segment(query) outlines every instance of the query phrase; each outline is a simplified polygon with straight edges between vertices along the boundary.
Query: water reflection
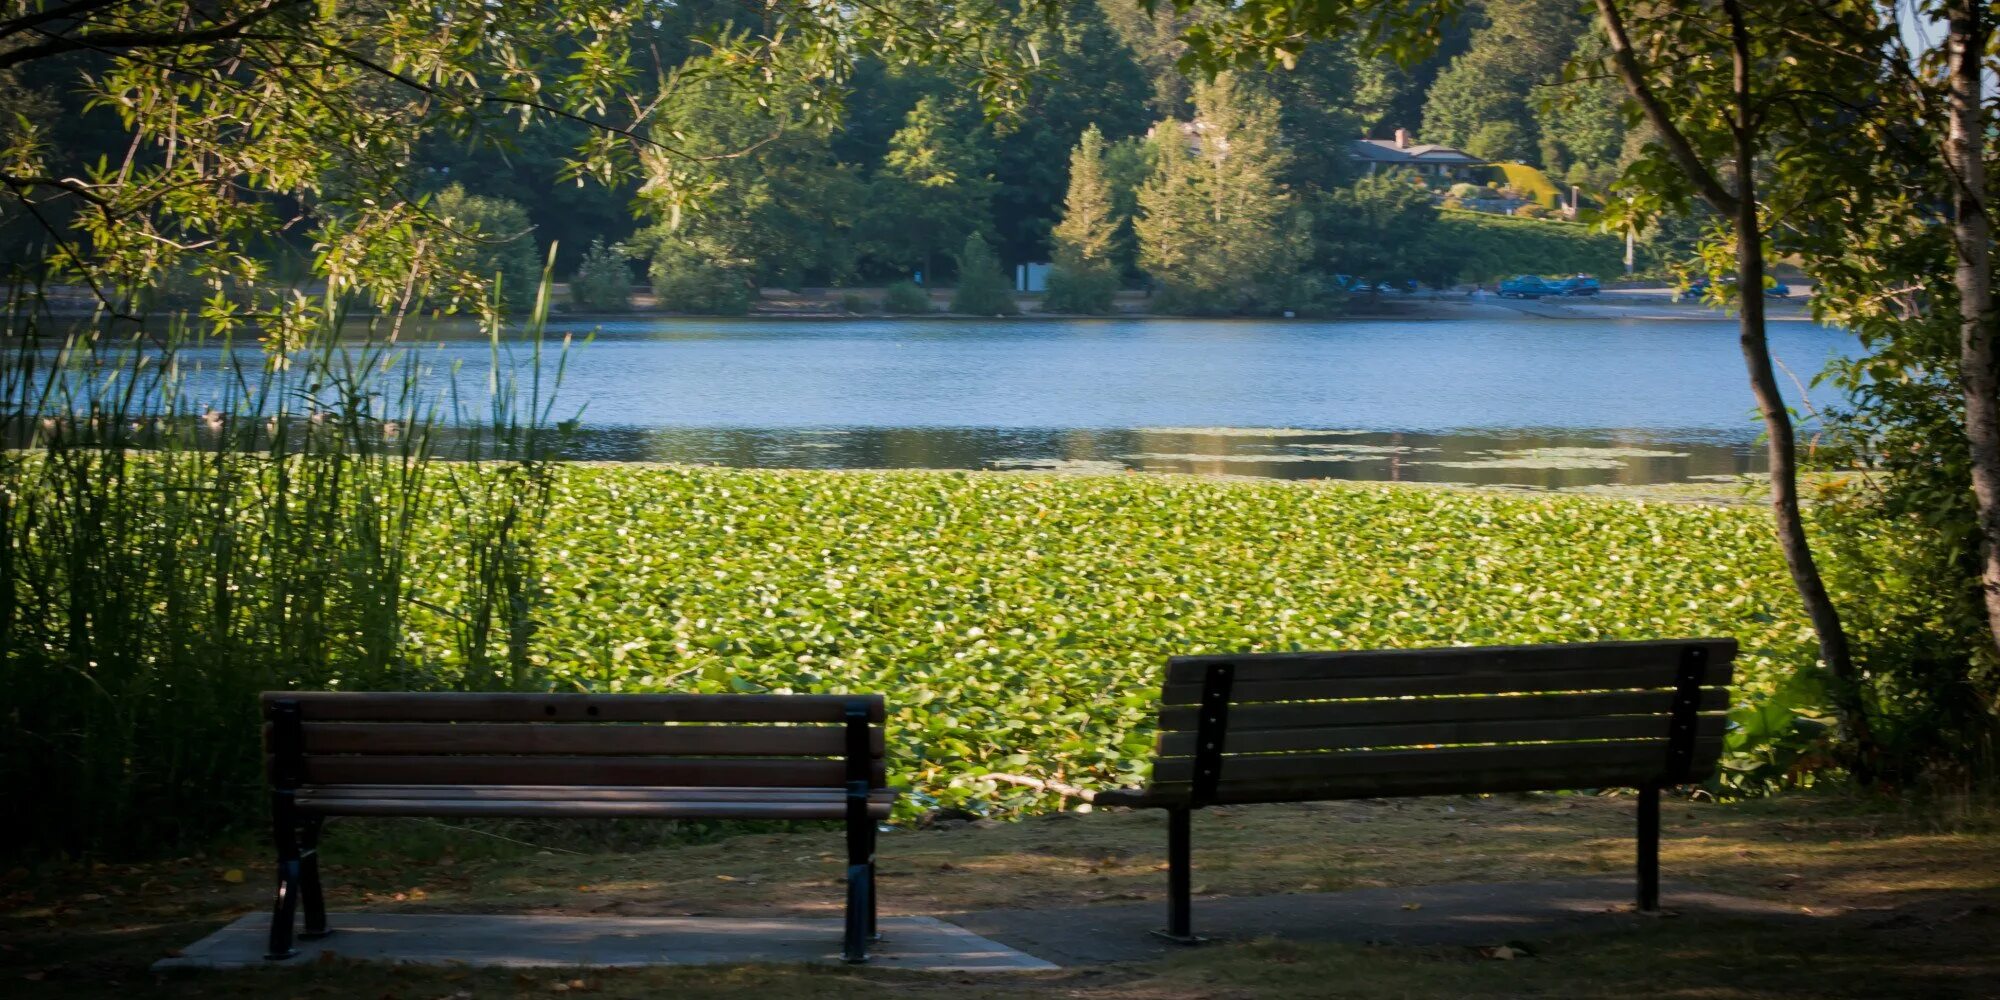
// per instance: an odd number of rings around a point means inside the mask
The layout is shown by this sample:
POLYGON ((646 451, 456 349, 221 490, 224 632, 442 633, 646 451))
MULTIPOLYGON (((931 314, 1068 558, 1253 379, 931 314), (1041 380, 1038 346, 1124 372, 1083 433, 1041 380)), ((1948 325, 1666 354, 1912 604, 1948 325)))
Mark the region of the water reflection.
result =
POLYGON ((1545 489, 1651 485, 1739 477, 1762 469, 1762 449, 1715 434, 1616 431, 1549 434, 1521 430, 1438 434, 1242 428, 1162 428, 1119 430, 982 428, 729 429, 723 428, 581 428, 564 445, 567 457, 591 460, 644 461, 745 467, 967 469, 1089 473, 1146 472, 1285 479, 1331 479, 1511 486, 1545 489))

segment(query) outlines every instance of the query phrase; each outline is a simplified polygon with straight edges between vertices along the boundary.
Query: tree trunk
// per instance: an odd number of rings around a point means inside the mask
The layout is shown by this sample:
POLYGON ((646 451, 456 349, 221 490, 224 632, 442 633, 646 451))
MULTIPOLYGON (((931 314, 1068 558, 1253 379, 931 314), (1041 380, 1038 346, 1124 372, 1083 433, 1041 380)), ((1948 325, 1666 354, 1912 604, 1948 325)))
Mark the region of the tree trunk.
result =
POLYGON ((1733 201, 1736 245, 1740 343, 1752 389, 1766 428, 1773 511, 1778 541, 1792 578, 1818 638, 1821 659, 1832 679, 1830 695, 1843 724, 1862 755, 1858 775, 1868 780, 1873 749, 1872 735, 1844 625, 1824 585, 1807 537, 1798 497, 1796 447, 1793 423, 1780 391, 1766 337, 1763 244, 1755 179, 1757 123, 1751 92, 1751 60, 1748 33, 1738 0, 1724 0, 1732 31, 1736 192, 1733 201))
POLYGON ((1970 454, 1972 487, 1978 515, 1984 603, 1992 639, 2000 645, 2000 372, 1996 372, 1996 319, 1991 274, 1991 222, 1985 211, 1984 123, 1982 61, 1991 30, 1979 0, 1954 0, 1948 7, 1947 49, 1950 60, 1948 167, 1954 178, 1954 234, 1957 262, 1955 282, 1959 298, 1961 346, 1960 376, 1964 399, 1964 423, 1970 454))

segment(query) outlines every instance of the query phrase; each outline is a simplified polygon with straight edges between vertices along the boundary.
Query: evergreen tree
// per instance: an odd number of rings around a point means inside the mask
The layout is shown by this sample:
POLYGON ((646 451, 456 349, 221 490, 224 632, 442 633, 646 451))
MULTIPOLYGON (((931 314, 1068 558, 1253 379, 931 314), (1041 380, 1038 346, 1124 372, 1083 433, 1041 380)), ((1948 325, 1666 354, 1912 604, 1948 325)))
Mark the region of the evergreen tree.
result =
POLYGON ((1085 130, 1071 155, 1069 182, 1063 220, 1053 231, 1054 263, 1044 307, 1055 312, 1098 313, 1110 311, 1117 284, 1117 274, 1113 260, 1117 230, 1110 186, 1104 172, 1104 141, 1101 133, 1094 124, 1085 130))
POLYGON ((872 188, 871 247, 879 258, 901 267, 921 267, 926 285, 934 283, 934 259, 981 230, 988 219, 994 184, 990 177, 991 154, 982 141, 986 133, 973 125, 968 114, 949 112, 936 97, 926 96, 918 101, 894 136, 872 188))
POLYGON ((1010 286, 991 247, 979 234, 975 233, 967 237, 958 259, 958 282, 951 304, 951 312, 975 315, 1015 315, 1018 311, 1010 286))
POLYGON ((1276 102, 1233 74, 1225 73, 1195 87, 1195 120, 1191 123, 1166 122, 1156 130, 1158 165, 1139 198, 1143 216, 1134 222, 1140 239, 1142 265, 1160 282, 1168 296, 1161 308, 1171 311, 1236 313, 1266 311, 1281 307, 1285 289, 1298 287, 1294 279, 1302 250, 1303 233, 1295 218, 1291 197, 1281 181, 1290 161, 1280 139, 1279 110, 1276 102))
POLYGON ((1476 137, 1494 158, 1533 160, 1540 148, 1542 89, 1555 82, 1577 39, 1587 33, 1578 7, 1567 0, 1485 0, 1485 26, 1474 32, 1469 49, 1441 72, 1427 94, 1421 135, 1424 141, 1471 149, 1476 137), (1512 130, 1491 127, 1504 124, 1512 130))

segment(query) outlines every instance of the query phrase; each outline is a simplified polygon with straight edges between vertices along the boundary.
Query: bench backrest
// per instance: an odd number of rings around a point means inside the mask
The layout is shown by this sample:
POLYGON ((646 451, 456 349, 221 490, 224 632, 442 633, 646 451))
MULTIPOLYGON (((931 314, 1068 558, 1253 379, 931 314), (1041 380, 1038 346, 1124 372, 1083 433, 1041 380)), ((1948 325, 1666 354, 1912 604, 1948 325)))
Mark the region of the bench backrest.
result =
POLYGON ((268 692, 262 696, 269 775, 278 789, 309 785, 512 785, 842 788, 864 776, 871 788, 885 788, 883 700, 879 695, 728 695, 268 692), (849 756, 865 763, 865 774, 850 774, 849 756))
POLYGON ((1466 647, 1354 652, 1191 656, 1169 660, 1150 796, 1201 804, 1646 785, 1697 780, 1712 774, 1719 755, 1736 643, 1725 638, 1501 647, 1466 647))

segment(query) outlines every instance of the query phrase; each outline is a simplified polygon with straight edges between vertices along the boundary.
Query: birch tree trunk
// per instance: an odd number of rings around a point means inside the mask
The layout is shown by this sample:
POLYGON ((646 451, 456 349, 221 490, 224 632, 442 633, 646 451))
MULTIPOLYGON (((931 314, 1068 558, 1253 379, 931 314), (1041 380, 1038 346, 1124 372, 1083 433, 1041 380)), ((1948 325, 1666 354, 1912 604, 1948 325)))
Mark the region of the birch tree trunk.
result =
POLYGON ((1983 106, 1982 58, 1992 31, 1981 0, 1952 0, 1947 9, 1949 66, 1947 166, 1954 179, 1954 236, 1957 260, 1955 276, 1960 315, 1960 375, 1964 401, 1964 417, 1979 530, 1983 598, 1992 640, 2000 647, 2000 372, 1996 372, 1996 319, 1991 275, 1992 229, 1986 210, 1986 173, 1984 161, 1985 114, 1983 106))

